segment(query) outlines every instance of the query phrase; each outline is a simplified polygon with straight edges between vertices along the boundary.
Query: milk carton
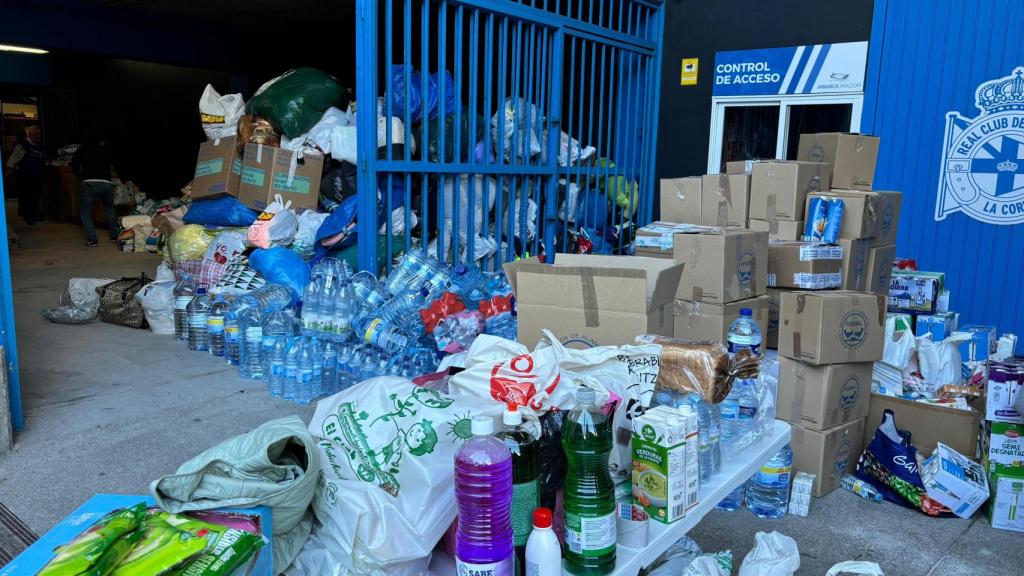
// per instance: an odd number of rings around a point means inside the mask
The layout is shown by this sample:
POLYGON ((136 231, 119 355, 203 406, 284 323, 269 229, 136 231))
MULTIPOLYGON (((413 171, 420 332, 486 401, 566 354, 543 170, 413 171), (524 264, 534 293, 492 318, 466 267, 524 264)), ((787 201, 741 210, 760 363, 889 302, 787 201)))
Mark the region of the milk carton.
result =
POLYGON ((698 418, 696 413, 685 406, 678 410, 667 406, 658 406, 649 410, 643 415, 633 419, 632 451, 633 468, 632 485, 634 498, 643 506, 650 517, 662 523, 672 523, 684 517, 687 510, 694 508, 698 503, 699 474, 698 465, 698 418))
POLYGON ((970 518, 987 499, 989 495, 985 469, 982 465, 971 460, 940 442, 931 456, 924 462, 921 472, 921 478, 929 497, 949 508, 953 513, 962 518, 970 518))
POLYGON ((1015 531, 1024 532, 1024 467, 1012 467, 1000 466, 989 478, 992 491, 988 512, 989 523, 994 528, 1015 531))

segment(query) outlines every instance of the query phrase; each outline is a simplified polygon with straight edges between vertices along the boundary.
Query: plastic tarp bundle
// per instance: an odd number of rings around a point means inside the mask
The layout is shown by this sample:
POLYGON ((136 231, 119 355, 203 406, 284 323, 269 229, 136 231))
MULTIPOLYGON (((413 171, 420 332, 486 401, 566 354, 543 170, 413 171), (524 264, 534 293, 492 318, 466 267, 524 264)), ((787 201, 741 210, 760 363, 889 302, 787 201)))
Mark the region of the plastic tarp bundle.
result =
POLYGON ((326 110, 337 102, 344 92, 343 88, 335 78, 319 70, 304 67, 291 70, 263 84, 248 102, 247 108, 250 113, 268 120, 286 138, 296 138, 308 132, 322 117, 326 110))
POLYGON ((197 224, 207 226, 248 227, 255 221, 259 214, 255 211, 247 207, 235 198, 228 196, 220 198, 205 200, 197 200, 192 203, 189 209, 185 214, 183 220, 187 224, 197 224))

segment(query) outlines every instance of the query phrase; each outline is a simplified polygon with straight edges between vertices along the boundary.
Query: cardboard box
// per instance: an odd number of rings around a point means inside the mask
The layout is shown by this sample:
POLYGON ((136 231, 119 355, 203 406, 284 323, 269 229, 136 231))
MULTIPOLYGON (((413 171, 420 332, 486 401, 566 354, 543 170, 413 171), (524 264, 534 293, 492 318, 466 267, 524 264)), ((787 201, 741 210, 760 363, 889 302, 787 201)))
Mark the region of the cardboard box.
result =
POLYGON ((933 453, 924 462, 921 469, 921 478, 929 497, 946 506, 961 518, 970 518, 988 498, 989 494, 987 475, 983 466, 973 461, 940 442, 933 453))
POLYGON ((791 424, 792 439, 790 443, 794 453, 793 470, 816 475, 813 494, 817 497, 822 497, 838 488, 845 474, 852 473, 862 452, 864 420, 857 420, 822 431, 811 430, 795 424, 791 424))
POLYGON ((842 247, 841 290, 868 291, 870 248, 870 240, 866 239, 840 239, 837 244, 842 247))
POLYGON ((674 235, 678 233, 688 233, 715 232, 711 228, 693 224, 667 222, 663 221, 657 221, 637 229, 634 244, 636 256, 672 258, 673 252, 674 235))
POLYGON ((308 153, 299 159, 293 151, 284 149, 254 144, 246 144, 241 169, 241 182, 239 189, 238 198, 244 205, 261 210, 274 201, 275 195, 281 195, 285 202, 291 201, 291 208, 299 212, 308 209, 316 209, 319 199, 319 190, 324 160, 322 156, 308 153))
POLYGON ((697 506, 699 486, 698 436, 699 430, 697 413, 692 411, 688 417, 683 417, 679 411, 667 406, 658 406, 647 410, 644 414, 633 419, 633 432, 631 441, 633 493, 644 495, 640 501, 649 517, 666 524, 677 521, 684 517, 687 511, 697 506))
POLYGON ((921 337, 927 334, 931 334, 933 342, 940 342, 946 339, 958 328, 959 314, 954 312, 940 312, 930 315, 920 315, 915 318, 915 332, 916 336, 921 337))
POLYGON ((870 400, 872 372, 873 364, 869 362, 815 366, 779 356, 780 363, 775 417, 814 430, 821 431, 857 420, 862 420, 867 416, 870 400))
POLYGON ((1014 424, 1024 424, 1024 416, 1017 411, 1014 405, 1024 386, 1024 373, 1012 367, 991 363, 988 370, 988 382, 986 388, 986 419, 995 422, 1000 422, 1014 424))
POLYGON ((944 274, 939 272, 914 271, 894 269, 891 274, 890 287, 888 295, 888 305, 891 310, 912 313, 925 313, 929 314, 935 312, 938 298, 944 287, 944 274))
POLYGON ((840 288, 842 281, 842 273, 843 251, 842 247, 817 244, 806 242, 774 242, 769 244, 768 286, 779 288, 795 288, 813 290, 840 288))
POLYGON ((877 230, 872 240, 872 247, 894 245, 896 240, 902 203, 902 194, 897 191, 873 191, 879 196, 877 218, 876 217, 877 230))
POLYGON ((765 220, 784 220, 797 221, 804 220, 806 195, 828 190, 830 186, 827 164, 820 163, 782 161, 758 162, 753 166, 749 218, 765 220))
POLYGON ((750 299, 737 301, 722 305, 680 300, 675 300, 674 311, 674 337, 694 341, 714 340, 724 343, 731 323, 740 316, 740 309, 751 308, 753 319, 762 327, 767 326, 769 321, 769 297, 764 295, 750 299))
POLYGON ((760 231, 765 231, 769 233, 769 241, 801 241, 803 236, 804 221, 755 220, 751 219, 749 222, 749 229, 760 231))
POLYGON ((839 234, 839 239, 850 239, 871 238, 877 235, 879 231, 879 225, 878 216, 881 205, 881 196, 872 192, 833 189, 827 192, 808 194, 806 209, 809 205, 812 198, 822 198, 830 201, 836 199, 842 200, 844 204, 842 223, 839 234))
POLYGON ((662 179, 660 185, 660 220, 668 222, 698 224, 702 223, 701 193, 702 177, 691 177, 668 179, 662 179))
POLYGON ((894 245, 874 246, 872 239, 872 246, 869 250, 867 269, 867 278, 865 282, 865 290, 877 294, 888 296, 891 284, 891 277, 896 250, 894 245))
POLYGON ((726 174, 751 174, 755 164, 767 160, 755 159, 747 159, 749 160, 731 161, 726 163, 726 174))
POLYGON ((616 256, 557 254, 554 265, 540 263, 535 259, 505 263, 504 268, 517 297, 519 342, 532 349, 540 338, 542 329, 549 329, 565 346, 585 348, 602 345, 632 344, 638 334, 673 335, 672 305, 674 293, 684 266, 667 259, 630 256, 616 256))
POLYGON ((774 349, 778 349, 779 323, 782 294, 792 290, 775 288, 769 288, 767 292, 769 299, 769 303, 768 322, 764 331, 765 337, 765 347, 774 349))
POLYGON ((873 436, 882 419, 883 412, 887 409, 894 411, 896 427, 912 431, 912 442, 921 454, 930 454, 940 441, 962 454, 975 455, 978 449, 979 426, 983 413, 973 409, 969 411, 872 393, 864 439, 865 447, 873 436))
POLYGON ((728 226, 747 227, 748 219, 750 188, 750 176, 742 174, 737 175, 719 174, 703 176, 701 190, 701 224, 709 226, 724 227, 728 226))
POLYGON ((877 295, 844 291, 825 291, 821 292, 796 292, 783 294, 780 312, 779 355, 817 365, 850 362, 870 362, 882 359, 886 311, 884 298, 877 295))
POLYGON ((235 136, 212 141, 207 141, 200 144, 191 190, 191 198, 194 200, 227 196, 237 197, 239 193, 240 180, 242 168, 242 159, 237 147, 235 136))
POLYGON ((871 190, 876 165, 880 138, 850 133, 818 133, 816 134, 801 134, 797 156, 799 160, 827 163, 834 188, 871 190))
POLYGON ((989 356, 995 351, 998 339, 996 327, 990 326, 969 324, 961 327, 956 331, 965 333, 970 335, 970 340, 962 343, 959 345, 962 362, 983 362, 989 359, 989 356))
POLYGON ((1024 467, 1001 467, 996 471, 992 472, 989 477, 990 496, 987 514, 990 525, 994 528, 1013 531, 1024 532, 1024 467))
POLYGON ((768 241, 766 233, 739 229, 729 229, 712 233, 682 233, 674 235, 674 262, 686 264, 676 294, 676 299, 721 304, 748 299, 765 293, 767 281, 768 241))
POLYGON ((987 422, 985 433, 983 437, 983 450, 985 467, 990 473, 998 467, 1007 467, 1011 466, 1024 467, 1024 424, 1014 424, 1002 422, 987 422))
MULTIPOLYGON (((151 496, 112 494, 96 494, 65 517, 9 563, 0 568, 0 576, 12 576, 38 573, 55 555, 55 549, 73 540, 109 513, 119 509, 143 503, 154 509, 157 505, 151 496)), ((273 547, 269 545, 272 529, 272 509, 266 505, 248 508, 218 508, 214 510, 227 512, 248 517, 259 526, 261 534, 267 537, 269 543, 256 553, 255 558, 249 561, 251 568, 240 567, 237 573, 255 576, 273 576, 273 547)))

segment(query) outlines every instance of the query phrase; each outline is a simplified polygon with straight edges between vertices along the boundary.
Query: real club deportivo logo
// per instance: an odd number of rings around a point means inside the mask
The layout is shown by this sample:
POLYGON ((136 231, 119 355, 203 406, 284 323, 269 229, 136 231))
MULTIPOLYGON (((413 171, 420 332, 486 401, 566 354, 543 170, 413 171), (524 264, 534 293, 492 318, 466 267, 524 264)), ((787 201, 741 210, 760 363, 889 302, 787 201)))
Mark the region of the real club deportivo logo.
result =
POLYGON ((845 315, 840 325, 840 339, 843 345, 849 348, 857 348, 863 344, 867 330, 868 323, 866 315, 858 310, 854 310, 845 315))
POLYGON ((940 221, 957 211, 982 222, 1000 225, 1012 225, 1024 222, 1024 67, 1016 67, 1011 75, 980 84, 975 92, 975 104, 982 113, 971 120, 954 111, 947 112, 943 150, 942 171, 938 187, 935 220, 940 221))

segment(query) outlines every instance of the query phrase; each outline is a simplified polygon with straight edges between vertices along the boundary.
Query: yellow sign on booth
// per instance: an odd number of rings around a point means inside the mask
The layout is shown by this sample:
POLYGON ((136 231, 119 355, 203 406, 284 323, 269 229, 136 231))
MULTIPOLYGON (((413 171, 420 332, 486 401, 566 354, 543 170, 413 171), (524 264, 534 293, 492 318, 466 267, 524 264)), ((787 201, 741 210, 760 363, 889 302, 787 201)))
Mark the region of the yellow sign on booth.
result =
POLYGON ((684 86, 697 84, 699 58, 688 58, 682 59, 681 70, 681 76, 680 85, 684 86))

